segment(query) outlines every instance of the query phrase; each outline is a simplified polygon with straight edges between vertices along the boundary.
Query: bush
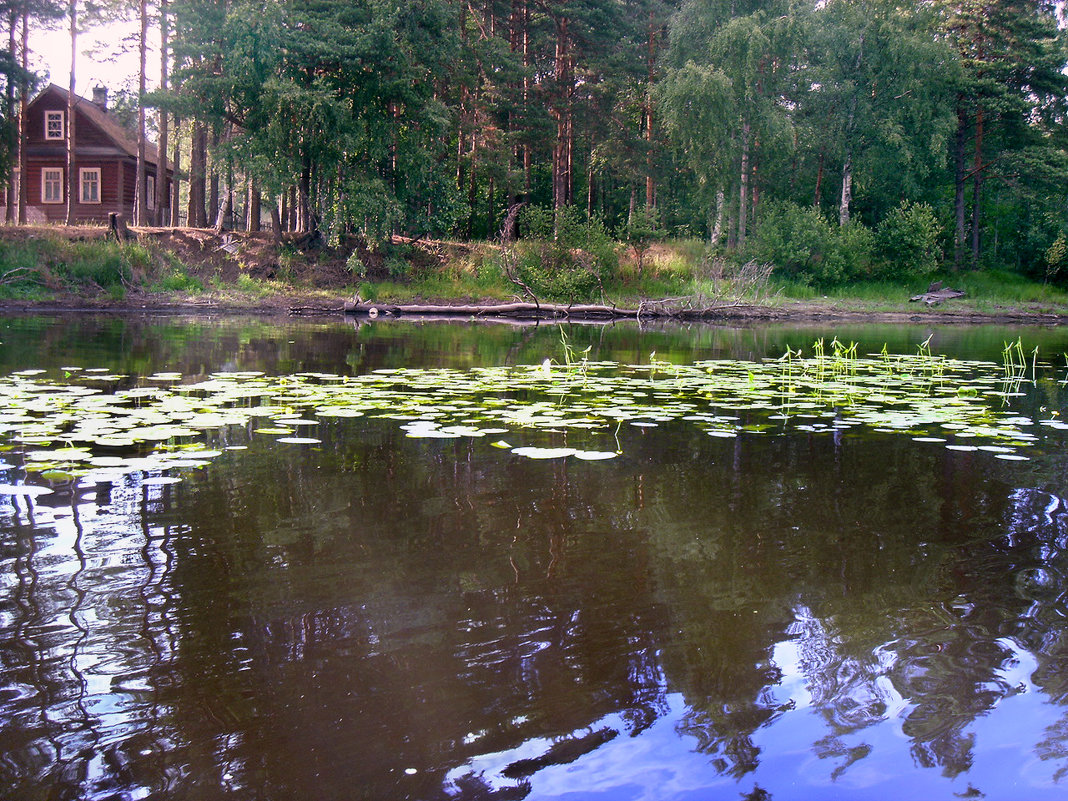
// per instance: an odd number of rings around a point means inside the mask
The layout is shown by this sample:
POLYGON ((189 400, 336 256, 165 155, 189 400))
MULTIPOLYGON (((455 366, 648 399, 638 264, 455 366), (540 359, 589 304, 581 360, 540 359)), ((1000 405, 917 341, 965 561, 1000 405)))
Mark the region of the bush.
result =
POLYGON ((633 214, 623 230, 623 238, 633 251, 636 258, 639 278, 642 277, 645 255, 655 242, 663 238, 664 234, 657 210, 652 207, 642 207, 633 214))
POLYGON ((876 247, 879 263, 876 271, 879 277, 912 277, 929 275, 938 269, 942 228, 932 208, 924 203, 911 203, 906 201, 895 208, 879 225, 876 232, 876 247))
POLYGON ((540 298, 562 301, 578 301, 594 297, 606 282, 614 279, 618 272, 618 256, 615 244, 598 218, 588 219, 580 209, 568 207, 559 210, 555 218, 551 210, 538 207, 527 207, 521 217, 522 228, 533 238, 518 244, 514 268, 516 278, 528 287, 540 298))
POLYGON ((804 207, 791 203, 769 203, 746 249, 746 258, 773 264, 781 277, 800 283, 824 287, 835 285, 852 279, 867 269, 872 246, 872 233, 860 223, 855 221, 842 228, 833 225, 815 207, 804 207))
POLYGON ((1046 284, 1056 278, 1068 258, 1068 245, 1064 233, 1061 233, 1045 252, 1044 256, 1045 266, 1045 278, 1046 284))

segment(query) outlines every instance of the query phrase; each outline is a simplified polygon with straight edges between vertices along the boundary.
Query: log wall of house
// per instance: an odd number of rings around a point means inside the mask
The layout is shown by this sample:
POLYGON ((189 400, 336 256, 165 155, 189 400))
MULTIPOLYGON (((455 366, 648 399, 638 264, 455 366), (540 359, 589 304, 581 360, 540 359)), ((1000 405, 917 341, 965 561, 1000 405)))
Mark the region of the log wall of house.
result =
MULTIPOLYGON (((124 215, 128 220, 132 218, 132 189, 134 177, 132 168, 118 163, 106 163, 86 161, 80 164, 78 168, 99 168, 101 173, 101 202, 92 204, 75 203, 75 219, 79 222, 97 222, 106 221, 108 213, 113 211, 124 215), (129 202, 123 203, 120 197, 119 172, 124 172, 129 179, 125 197, 129 202)), ((66 202, 58 203, 42 203, 43 191, 42 174, 44 169, 61 169, 65 175, 65 165, 44 163, 30 163, 27 167, 28 182, 27 189, 27 202, 29 207, 36 210, 47 222, 63 222, 66 218, 66 202)), ((64 193, 67 186, 64 182, 64 193)))

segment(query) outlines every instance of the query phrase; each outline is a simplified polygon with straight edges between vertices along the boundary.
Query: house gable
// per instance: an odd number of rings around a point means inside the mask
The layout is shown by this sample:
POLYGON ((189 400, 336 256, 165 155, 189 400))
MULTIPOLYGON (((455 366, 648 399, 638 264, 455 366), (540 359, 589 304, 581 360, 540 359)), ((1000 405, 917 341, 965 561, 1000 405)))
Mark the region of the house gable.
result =
MULTIPOLYGON (((136 159, 137 151, 136 139, 124 130, 113 117, 90 100, 75 96, 75 120, 76 152, 77 157, 125 157, 136 159)), ((68 92, 52 83, 30 102, 27 111, 27 146, 30 150, 30 155, 45 155, 57 151, 65 151, 65 128, 63 139, 50 139, 46 137, 47 115, 62 113, 65 126, 66 122, 68 92)), ((146 143, 145 154, 146 165, 156 166, 158 159, 157 148, 150 143, 146 143)))

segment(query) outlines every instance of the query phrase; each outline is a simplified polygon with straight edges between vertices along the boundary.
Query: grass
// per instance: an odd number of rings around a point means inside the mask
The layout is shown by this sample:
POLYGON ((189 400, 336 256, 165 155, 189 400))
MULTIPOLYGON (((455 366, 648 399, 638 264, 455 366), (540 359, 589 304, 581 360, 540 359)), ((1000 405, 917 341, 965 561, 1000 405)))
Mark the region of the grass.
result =
POLYGON ((824 290, 794 282, 772 280, 774 287, 781 296, 796 300, 828 300, 888 310, 916 307, 907 303, 910 297, 923 293, 932 281, 942 281, 943 285, 966 292, 966 298, 951 301, 950 306, 991 313, 1026 305, 1031 310, 1068 312, 1068 291, 1053 285, 1038 283, 1018 274, 997 270, 985 270, 976 272, 956 273, 947 272, 906 282, 862 281, 824 290))
POLYGON ((20 240, 0 240, 0 281, 10 297, 37 297, 42 289, 59 290, 78 293, 91 292, 103 292, 115 297, 120 294, 118 290, 129 284, 135 274, 144 274, 152 260, 148 249, 135 244, 122 244, 107 240, 73 241, 63 237, 46 235, 20 240))
MULTIPOLYGON (((275 278, 261 281, 242 271, 234 281, 199 276, 211 276, 214 265, 202 264, 196 271, 170 251, 134 244, 123 244, 61 228, 11 229, 13 235, 0 238, 0 299, 38 301, 73 296, 97 296, 120 300, 133 290, 158 295, 221 295, 239 303, 283 295, 347 298, 358 292, 362 299, 398 303, 417 301, 506 301, 530 297, 506 276, 500 249, 490 242, 438 249, 453 254, 440 260, 409 248, 410 261, 390 265, 390 278, 372 281, 352 275, 352 285, 313 290, 318 255, 285 248, 278 254, 275 278)), ((945 304, 942 308, 993 314, 1014 311, 1068 313, 1068 291, 1003 270, 970 271, 897 281, 862 281, 839 287, 823 289, 783 279, 755 264, 740 265, 710 254, 705 242, 694 238, 657 243, 646 255, 640 277, 631 249, 617 245, 619 264, 588 297, 574 299, 633 307, 644 300, 679 299, 684 306, 754 304, 776 307, 791 301, 852 311, 915 312, 919 308, 907 299, 924 291, 932 279, 965 291, 968 297, 945 304)))

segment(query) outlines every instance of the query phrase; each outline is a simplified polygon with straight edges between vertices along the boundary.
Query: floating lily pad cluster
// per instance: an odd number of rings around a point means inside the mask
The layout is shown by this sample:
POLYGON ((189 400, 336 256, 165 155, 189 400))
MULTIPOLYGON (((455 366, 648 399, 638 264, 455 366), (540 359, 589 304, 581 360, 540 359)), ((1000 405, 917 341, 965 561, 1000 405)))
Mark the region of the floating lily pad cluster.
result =
MULTIPOLYGON (((224 372, 190 383, 178 373, 158 373, 135 381, 106 372, 64 367, 61 378, 30 369, 0 379, 0 446, 21 455, 23 468, 48 478, 87 475, 100 480, 141 470, 158 484, 176 478, 165 473, 204 466, 223 451, 205 447, 210 433, 236 426, 287 446, 318 445, 317 426, 331 419, 367 416, 396 420, 409 438, 494 437, 493 445, 526 458, 610 459, 621 452, 620 431, 625 427, 650 428, 667 423, 693 425, 713 438, 772 432, 833 433, 855 428, 904 434, 956 450, 985 450, 1002 459, 1025 459, 1019 451, 1035 441, 1034 421, 1011 410, 1008 400, 1020 389, 995 363, 962 361, 921 355, 806 359, 792 353, 783 359, 760 362, 706 361, 683 366, 655 360, 643 365, 591 362, 456 369, 384 369, 360 376, 308 373, 271 377, 258 372, 224 372), (594 442, 598 447, 543 447, 547 434, 571 444, 594 442)), ((1053 417, 1038 423, 1058 430, 1068 427, 1053 417)))

